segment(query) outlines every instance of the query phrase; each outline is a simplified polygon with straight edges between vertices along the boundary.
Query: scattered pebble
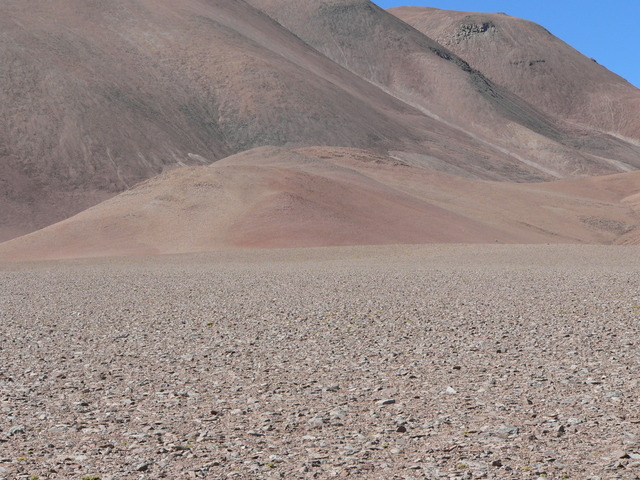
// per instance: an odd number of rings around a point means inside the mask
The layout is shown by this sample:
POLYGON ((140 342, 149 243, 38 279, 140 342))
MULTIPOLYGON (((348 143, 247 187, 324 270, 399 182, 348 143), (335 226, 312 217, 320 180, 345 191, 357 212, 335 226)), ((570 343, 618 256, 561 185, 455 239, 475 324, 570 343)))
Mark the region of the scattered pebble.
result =
POLYGON ((0 265, 0 415, 0 480, 99 477, 103 480, 185 478, 225 480, 251 478, 443 478, 567 478, 586 479, 632 478, 640 458, 637 368, 640 340, 640 266, 631 260, 638 247, 536 246, 521 247, 433 246, 224 253, 196 256, 0 265))

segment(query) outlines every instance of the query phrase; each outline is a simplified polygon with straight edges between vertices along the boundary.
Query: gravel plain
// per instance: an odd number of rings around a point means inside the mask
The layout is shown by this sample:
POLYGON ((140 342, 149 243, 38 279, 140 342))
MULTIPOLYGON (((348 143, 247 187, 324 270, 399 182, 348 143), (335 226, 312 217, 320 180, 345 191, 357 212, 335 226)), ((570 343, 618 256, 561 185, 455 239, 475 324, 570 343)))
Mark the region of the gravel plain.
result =
POLYGON ((199 255, 0 264, 0 479, 304 479, 308 478, 415 479, 639 479, 640 470, 640 247, 592 246, 449 246, 326 248, 299 250, 235 251, 199 255))

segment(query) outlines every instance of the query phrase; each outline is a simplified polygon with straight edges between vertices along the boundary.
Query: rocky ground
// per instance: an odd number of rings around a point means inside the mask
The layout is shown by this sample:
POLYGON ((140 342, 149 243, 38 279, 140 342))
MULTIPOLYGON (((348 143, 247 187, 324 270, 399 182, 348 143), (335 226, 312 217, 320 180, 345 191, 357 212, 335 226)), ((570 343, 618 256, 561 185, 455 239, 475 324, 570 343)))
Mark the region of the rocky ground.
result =
POLYGON ((232 252, 192 256, 0 265, 0 479, 304 479, 308 478, 415 479, 638 479, 640 474, 640 247, 518 246, 426 246, 232 252))

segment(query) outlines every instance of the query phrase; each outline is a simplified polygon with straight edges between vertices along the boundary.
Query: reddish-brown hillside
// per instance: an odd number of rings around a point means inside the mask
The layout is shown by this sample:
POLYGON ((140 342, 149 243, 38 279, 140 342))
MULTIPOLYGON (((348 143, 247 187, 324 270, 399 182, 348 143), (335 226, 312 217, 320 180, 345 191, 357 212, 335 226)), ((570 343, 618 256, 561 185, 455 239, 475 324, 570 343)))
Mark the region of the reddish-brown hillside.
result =
POLYGON ((640 190, 640 172, 590 179, 530 184, 473 180, 412 166, 392 157, 359 150, 330 147, 309 147, 294 151, 282 148, 262 147, 233 156, 208 166, 182 168, 161 175, 135 188, 69 219, 34 233, 0 245, 0 260, 13 260, 141 254, 181 253, 243 247, 293 247, 451 242, 460 243, 607 243, 618 242, 639 232, 640 216, 627 202, 628 196, 640 190))

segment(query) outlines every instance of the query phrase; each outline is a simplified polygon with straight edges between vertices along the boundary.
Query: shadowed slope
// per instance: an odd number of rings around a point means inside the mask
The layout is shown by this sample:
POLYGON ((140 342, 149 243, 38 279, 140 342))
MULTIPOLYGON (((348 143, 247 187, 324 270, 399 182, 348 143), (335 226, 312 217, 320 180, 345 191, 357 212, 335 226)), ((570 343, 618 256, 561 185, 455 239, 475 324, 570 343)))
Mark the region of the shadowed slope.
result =
POLYGON ((535 23, 501 14, 459 12, 422 7, 401 7, 388 10, 393 14, 461 56, 474 68, 481 70, 491 80, 506 87, 542 110, 570 121, 620 136, 640 141, 640 90, 591 59, 586 57, 535 23))
POLYGON ((183 168, 161 175, 74 217, 34 233, 0 245, 0 258, 4 260, 192 252, 234 247, 293 247, 405 243, 482 242, 538 243, 542 242, 611 243, 638 228, 639 216, 623 200, 640 189, 640 173, 634 173, 595 179, 556 182, 548 184, 513 184, 472 180, 410 166, 394 158, 365 151, 331 147, 311 147, 293 151, 281 148, 263 147, 230 157, 209 166, 183 168))

